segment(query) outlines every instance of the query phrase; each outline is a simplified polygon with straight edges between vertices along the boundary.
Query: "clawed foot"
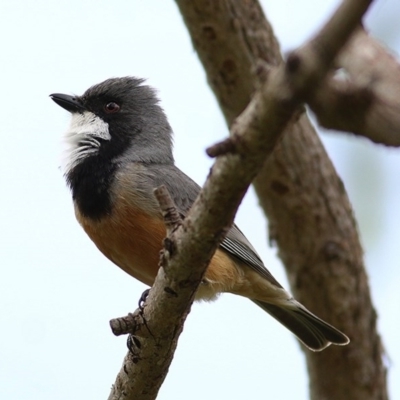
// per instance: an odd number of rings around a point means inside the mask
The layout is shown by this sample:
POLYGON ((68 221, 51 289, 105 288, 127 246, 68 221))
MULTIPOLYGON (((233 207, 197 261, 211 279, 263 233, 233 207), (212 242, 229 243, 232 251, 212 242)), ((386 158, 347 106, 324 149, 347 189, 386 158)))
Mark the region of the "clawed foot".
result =
MULTIPOLYGON (((137 350, 141 348, 141 343, 137 336, 133 334, 129 334, 127 340, 127 346, 129 351, 132 355, 137 356, 137 350)), ((138 306, 140 310, 140 313, 142 316, 144 324, 147 326, 146 322, 143 316, 144 306, 144 304, 149 294, 150 290, 151 289, 146 289, 141 295, 138 302, 138 306)))
POLYGON ((150 289, 146 289, 142 294, 140 298, 139 299, 138 305, 139 309, 143 311, 144 305, 145 302, 147 298, 150 291, 150 289))
POLYGON ((138 338, 134 335, 133 334, 129 334, 127 340, 127 347, 129 351, 132 355, 136 355, 137 353, 137 351, 136 350, 141 348, 141 343, 138 338))

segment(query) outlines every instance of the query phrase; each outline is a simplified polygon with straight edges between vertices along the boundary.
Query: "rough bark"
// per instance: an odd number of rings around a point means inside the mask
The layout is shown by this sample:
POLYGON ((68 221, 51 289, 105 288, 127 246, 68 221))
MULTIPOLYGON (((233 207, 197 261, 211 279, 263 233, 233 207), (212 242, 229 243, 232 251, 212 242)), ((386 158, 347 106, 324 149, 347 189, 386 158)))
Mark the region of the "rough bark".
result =
MULTIPOLYGON (((372 305, 356 226, 347 195, 307 117, 303 115, 298 122, 286 130, 282 141, 255 181, 255 188, 260 198, 260 202, 269 220, 271 240, 277 243, 280 255, 286 267, 293 293, 305 305, 349 335, 352 341, 350 346, 343 348, 331 348, 321 354, 305 353, 310 377, 311 399, 387 399, 386 371, 382 361, 382 345, 376 329, 376 314, 372 305)), ((217 98, 228 125, 244 110, 259 82, 259 70, 278 65, 281 61, 278 44, 259 4, 254 0, 241 1, 231 0, 176 0, 189 31, 195 48, 206 70, 209 83, 217 98)))

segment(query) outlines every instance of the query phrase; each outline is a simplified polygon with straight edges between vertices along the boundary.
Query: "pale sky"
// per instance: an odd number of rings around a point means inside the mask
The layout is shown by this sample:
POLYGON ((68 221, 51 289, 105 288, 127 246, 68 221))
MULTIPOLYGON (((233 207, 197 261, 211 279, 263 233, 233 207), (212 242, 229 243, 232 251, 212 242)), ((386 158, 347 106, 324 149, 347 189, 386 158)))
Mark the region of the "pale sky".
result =
MULTIPOLYGON (((227 130, 174 2, 170 0, 122 0, 113 2, 81 0, 0 2, 2 49, 1 139, 0 180, 3 188, 0 200, 0 243, 1 265, 0 300, 2 315, 0 326, 0 398, 11 400, 71 400, 107 398, 126 351, 126 338, 114 338, 107 322, 134 310, 144 287, 109 262, 88 239, 74 218, 71 197, 60 171, 61 136, 69 124, 69 114, 53 103, 47 95, 55 92, 80 94, 91 85, 110 77, 130 75, 147 78, 150 85, 156 87, 175 134, 175 155, 178 166, 199 183, 203 183, 211 163, 203 151, 206 147, 227 135, 227 130)), ((308 399, 308 384, 303 355, 293 335, 248 300, 224 294, 213 304, 196 304, 187 320, 170 372, 159 394, 159 400, 247 399, 304 400, 308 399)), ((400 151, 374 145, 365 140, 341 134, 323 132, 322 138, 348 191, 358 217, 374 301, 379 315, 379 327, 388 356, 389 380, 392 398, 400 397, 400 346, 398 336, 400 325, 400 247, 397 242, 400 235, 399 185, 400 151)), ((264 0, 262 4, 285 51, 301 43, 327 18, 337 0, 264 0)), ((288 289, 287 282, 275 249, 268 246, 265 221, 251 191, 241 207, 236 221, 260 254, 273 275, 288 289)), ((400 48, 399 1, 382 0, 376 2, 367 19, 367 27, 398 54, 400 48)))

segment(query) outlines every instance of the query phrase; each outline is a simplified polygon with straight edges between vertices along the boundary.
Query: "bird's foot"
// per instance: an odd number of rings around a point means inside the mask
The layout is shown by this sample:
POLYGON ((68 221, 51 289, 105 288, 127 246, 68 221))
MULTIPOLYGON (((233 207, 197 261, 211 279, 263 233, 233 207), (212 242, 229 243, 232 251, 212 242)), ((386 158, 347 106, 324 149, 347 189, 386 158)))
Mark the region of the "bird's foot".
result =
POLYGON ((142 294, 139 299, 138 304, 139 309, 143 312, 144 304, 149 294, 150 290, 151 289, 146 289, 142 294))

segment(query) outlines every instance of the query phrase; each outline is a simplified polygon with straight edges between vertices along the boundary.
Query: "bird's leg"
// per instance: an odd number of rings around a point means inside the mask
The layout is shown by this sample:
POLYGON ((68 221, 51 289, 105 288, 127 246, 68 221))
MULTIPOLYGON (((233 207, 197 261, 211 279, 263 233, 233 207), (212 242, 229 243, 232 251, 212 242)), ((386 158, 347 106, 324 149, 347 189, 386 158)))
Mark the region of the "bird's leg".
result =
MULTIPOLYGON (((136 336, 132 333, 128 335, 127 341, 127 345, 128 349, 133 356, 137 356, 137 349, 141 349, 141 343, 137 336, 136 336)), ((147 326, 146 322, 143 315, 144 308, 144 304, 147 298, 150 291, 150 289, 146 289, 141 295, 138 302, 138 306, 144 323, 147 326)))

